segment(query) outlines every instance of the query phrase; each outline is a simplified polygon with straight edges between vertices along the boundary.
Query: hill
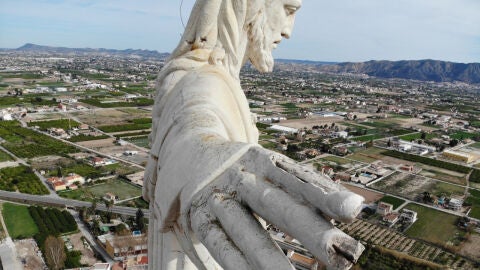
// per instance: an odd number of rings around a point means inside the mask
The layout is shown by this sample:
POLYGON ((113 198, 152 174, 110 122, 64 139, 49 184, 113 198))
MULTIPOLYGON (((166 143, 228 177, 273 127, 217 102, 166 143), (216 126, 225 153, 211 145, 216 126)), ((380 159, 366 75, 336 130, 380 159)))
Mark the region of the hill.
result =
POLYGON ((448 62, 435 60, 411 60, 409 61, 372 61, 356 63, 349 62, 330 65, 322 65, 317 67, 318 71, 333 73, 342 73, 365 74, 372 76, 383 78, 398 78, 419 80, 424 81, 447 82, 459 81, 469 83, 480 83, 480 63, 468 63, 470 64, 448 62))
POLYGON ((16 49, 10 49, 18 52, 47 53, 70 54, 91 54, 114 55, 134 55, 142 57, 153 58, 157 58, 164 59, 168 57, 169 53, 160 53, 154 50, 130 49, 121 50, 100 48, 76 48, 58 47, 38 45, 30 43, 28 43, 16 49))

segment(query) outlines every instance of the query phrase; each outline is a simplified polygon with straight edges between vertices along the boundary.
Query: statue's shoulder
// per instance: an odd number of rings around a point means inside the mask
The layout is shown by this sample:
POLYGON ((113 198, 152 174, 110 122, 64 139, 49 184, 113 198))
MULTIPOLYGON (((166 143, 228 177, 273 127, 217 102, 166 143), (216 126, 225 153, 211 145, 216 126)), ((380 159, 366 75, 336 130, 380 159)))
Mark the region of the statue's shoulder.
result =
POLYGON ((229 73, 224 70, 224 68, 211 65, 206 65, 199 68, 187 72, 183 78, 181 83, 183 87, 194 88, 207 88, 211 90, 222 89, 228 88, 235 89, 240 88, 239 82, 232 77, 229 73))

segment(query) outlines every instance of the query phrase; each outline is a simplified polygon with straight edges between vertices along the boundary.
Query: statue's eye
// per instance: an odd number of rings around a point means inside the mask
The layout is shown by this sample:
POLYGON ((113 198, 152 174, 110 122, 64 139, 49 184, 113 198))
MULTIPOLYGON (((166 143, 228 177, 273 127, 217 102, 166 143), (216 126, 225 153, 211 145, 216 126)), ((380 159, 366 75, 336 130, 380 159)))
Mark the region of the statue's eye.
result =
POLYGON ((289 5, 285 5, 285 11, 287 15, 287 16, 294 15, 298 9, 300 7, 289 5))

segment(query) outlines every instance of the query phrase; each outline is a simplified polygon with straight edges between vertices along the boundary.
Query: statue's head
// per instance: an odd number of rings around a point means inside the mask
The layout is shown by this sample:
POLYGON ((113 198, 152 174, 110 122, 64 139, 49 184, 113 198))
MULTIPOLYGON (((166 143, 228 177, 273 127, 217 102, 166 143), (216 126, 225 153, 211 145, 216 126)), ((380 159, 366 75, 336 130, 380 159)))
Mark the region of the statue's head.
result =
POLYGON ((253 0, 255 1, 264 3, 263 10, 257 13, 250 22, 247 22, 247 28, 249 41, 246 55, 256 69, 263 72, 272 71, 274 62, 272 54, 272 50, 276 48, 283 38, 289 38, 293 28, 296 11, 300 8, 301 0, 253 0))
POLYGON ((183 55, 190 51, 201 50, 211 52, 209 62, 221 61, 226 65, 241 65, 249 59, 257 70, 264 72, 273 71, 273 59, 272 52, 283 38, 289 38, 293 27, 296 11, 300 8, 301 0, 197 0, 192 12, 188 23, 179 45, 172 54, 173 58, 183 55))

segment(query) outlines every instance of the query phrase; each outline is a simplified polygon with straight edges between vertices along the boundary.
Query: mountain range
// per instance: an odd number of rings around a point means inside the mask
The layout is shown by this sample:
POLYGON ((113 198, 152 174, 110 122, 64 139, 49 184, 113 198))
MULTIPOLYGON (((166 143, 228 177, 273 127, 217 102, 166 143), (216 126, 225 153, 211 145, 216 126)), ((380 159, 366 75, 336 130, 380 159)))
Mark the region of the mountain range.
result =
MULTIPOLYGON (((458 63, 435 60, 420 60, 386 61, 348 62, 339 63, 333 62, 325 62, 302 60, 278 59, 275 61, 285 64, 293 65, 308 66, 308 70, 314 70, 319 72, 334 73, 338 74, 342 73, 361 74, 383 78, 398 78, 418 80, 422 81, 451 82, 457 81, 469 83, 480 83, 480 63, 458 63)), ((153 50, 129 49, 121 50, 100 48, 96 49, 88 48, 73 48, 45 46, 28 43, 16 49, 2 49, 2 51, 28 52, 70 54, 89 54, 118 55, 135 55, 140 57, 165 59, 170 55, 167 53, 163 53, 153 50)))
POLYGON ((424 81, 447 82, 459 81, 469 83, 480 83, 480 63, 471 63, 467 64, 433 60, 406 60, 404 61, 371 61, 356 63, 346 62, 348 63, 339 63, 332 65, 319 65, 317 69, 322 72, 339 73, 368 74, 366 75, 384 78, 397 78, 410 79, 424 81))
POLYGON ((72 54, 88 54, 111 55, 136 55, 141 57, 152 58, 156 58, 165 59, 170 54, 166 53, 160 53, 154 50, 131 49, 119 50, 115 49, 95 48, 78 48, 58 47, 39 45, 28 43, 16 49, 2 49, 5 51, 27 52, 44 53, 72 54))

